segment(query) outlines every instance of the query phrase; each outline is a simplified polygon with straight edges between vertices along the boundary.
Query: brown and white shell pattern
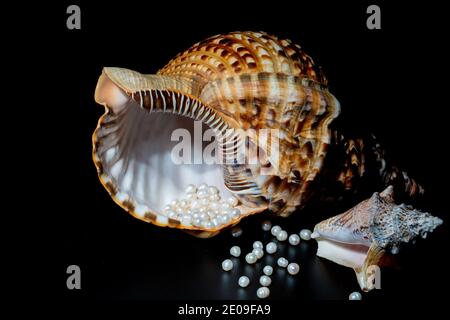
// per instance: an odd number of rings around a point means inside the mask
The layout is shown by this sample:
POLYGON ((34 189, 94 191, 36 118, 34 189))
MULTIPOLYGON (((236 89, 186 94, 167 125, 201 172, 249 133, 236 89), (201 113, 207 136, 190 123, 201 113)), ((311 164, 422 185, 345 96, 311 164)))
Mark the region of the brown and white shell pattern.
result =
MULTIPOLYGON (((93 136, 93 157, 102 183, 117 203, 139 219, 161 225, 203 231, 198 227, 186 227, 173 220, 161 217, 159 204, 155 206, 145 196, 135 197, 136 192, 131 187, 124 196, 123 189, 124 181, 128 181, 127 186, 137 184, 127 175, 133 166, 133 160, 126 154, 139 143, 129 140, 118 148, 114 143, 133 138, 136 133, 118 126, 135 121, 127 127, 144 127, 139 112, 128 106, 132 104, 149 113, 158 112, 176 114, 202 121, 216 132, 219 140, 225 129, 280 129, 278 163, 272 163, 269 156, 268 166, 276 167, 272 174, 263 176, 259 174, 259 167, 242 165, 223 165, 223 182, 227 190, 239 197, 242 205, 243 216, 268 209, 280 215, 287 215, 306 202, 312 191, 310 186, 322 168, 327 148, 331 139, 329 124, 338 116, 340 109, 338 101, 327 89, 327 80, 311 58, 297 45, 262 32, 233 32, 228 34, 215 36, 200 42, 178 55, 155 75, 143 75, 137 72, 120 68, 105 68, 99 80, 95 97, 97 102, 104 105, 106 109, 93 136), (112 167, 122 160, 121 175, 112 176, 112 167), (121 131, 127 131, 119 137, 112 136, 121 131)), ((138 166, 135 172, 146 171, 138 166)), ((220 229, 238 222, 234 221, 220 229)), ((227 152, 225 143, 221 147, 227 152)))

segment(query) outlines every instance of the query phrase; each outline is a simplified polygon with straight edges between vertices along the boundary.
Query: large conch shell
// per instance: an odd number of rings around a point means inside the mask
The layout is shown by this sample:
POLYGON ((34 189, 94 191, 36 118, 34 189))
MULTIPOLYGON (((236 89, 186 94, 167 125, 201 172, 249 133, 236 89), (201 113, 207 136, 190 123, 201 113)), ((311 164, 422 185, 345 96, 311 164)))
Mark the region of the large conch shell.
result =
POLYGON ((371 198, 363 201, 346 212, 323 221, 316 225, 312 237, 318 241, 317 255, 344 266, 354 268, 361 290, 368 291, 375 287, 376 273, 382 258, 386 252, 397 254, 401 244, 410 242, 419 236, 424 238, 438 226, 442 224, 442 220, 427 213, 415 209, 404 204, 396 205, 393 198, 393 187, 390 186, 380 193, 374 193, 371 198))
MULTIPOLYGON (((383 152, 371 137, 367 139, 346 137, 341 133, 330 129, 330 123, 340 114, 340 106, 336 98, 328 91, 326 78, 310 57, 297 45, 262 32, 234 32, 226 35, 218 35, 198 43, 178 55, 155 75, 146 75, 123 68, 104 68, 95 91, 95 101, 106 108, 93 135, 93 158, 100 180, 115 202, 137 218, 157 225, 186 229, 205 237, 213 235, 224 228, 236 224, 244 217, 268 209, 281 216, 286 216, 307 204, 313 194, 320 194, 331 182, 334 198, 340 198, 340 193, 357 190, 365 176, 376 176, 378 185, 384 187, 391 182, 407 193, 414 194, 423 190, 404 173, 384 160, 383 152), (164 214, 164 206, 181 195, 187 184, 197 185, 203 182, 217 187, 224 196, 233 195, 239 198, 241 215, 230 222, 210 228, 185 224, 164 214), (248 142, 257 145, 264 161, 254 164, 238 163, 210 164, 202 163, 175 165, 170 156, 174 146, 171 136, 175 129, 182 128, 194 134, 193 120, 202 121, 203 125, 212 129, 221 154, 239 158, 235 146, 248 142), (256 143, 254 134, 243 135, 242 130, 278 129, 279 139, 268 138, 267 146, 276 147, 274 152, 256 143)), ((195 151, 204 146, 194 145, 195 151)))

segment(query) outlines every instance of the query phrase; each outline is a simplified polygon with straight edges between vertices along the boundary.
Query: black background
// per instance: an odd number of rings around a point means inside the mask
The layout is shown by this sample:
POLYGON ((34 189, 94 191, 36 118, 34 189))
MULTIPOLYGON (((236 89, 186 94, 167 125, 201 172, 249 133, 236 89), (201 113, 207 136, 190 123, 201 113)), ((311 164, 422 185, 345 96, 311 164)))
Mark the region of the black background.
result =
MULTIPOLYGON (((33 227, 38 233, 39 249, 34 249, 32 239, 21 254, 30 265, 36 253, 46 272, 42 289, 54 297, 68 301, 92 301, 118 299, 160 300, 221 299, 256 299, 256 280, 263 264, 250 267, 240 260, 238 268, 227 274, 219 267, 232 245, 239 244, 246 253, 254 240, 268 240, 259 227, 266 215, 250 218, 242 223, 243 237, 234 240, 227 231, 211 239, 197 239, 179 230, 160 228, 136 220, 114 204, 99 182, 91 158, 91 135, 104 108, 95 104, 93 97, 96 82, 103 66, 118 66, 153 74, 179 52, 212 35, 239 30, 262 30, 297 42, 323 68, 329 80, 330 91, 340 100, 343 112, 340 120, 349 131, 373 131, 392 157, 426 188, 426 198, 417 206, 444 219, 445 223, 428 238, 402 250, 395 267, 382 270, 382 288, 363 295, 365 301, 436 298, 435 289, 445 287, 447 282, 445 257, 448 243, 447 174, 447 99, 445 53, 442 45, 448 38, 444 31, 443 9, 432 3, 400 3, 396 5, 375 1, 382 9, 382 30, 366 29, 366 7, 373 2, 315 2, 299 0, 291 2, 251 3, 194 2, 182 5, 171 3, 157 5, 151 1, 136 3, 129 1, 114 4, 107 2, 93 4, 86 1, 77 2, 82 10, 82 30, 66 30, 66 8, 70 3, 40 6, 30 16, 36 27, 29 31, 30 41, 14 39, 24 45, 23 52, 29 57, 20 76, 44 87, 30 109, 31 127, 36 140, 29 147, 34 164, 25 170, 37 173, 31 193, 37 198, 23 204, 43 213, 33 227), (71 264, 80 265, 82 272, 82 291, 69 291, 66 287, 66 267, 71 264), (251 275, 252 285, 246 289, 238 289, 237 278, 243 274, 251 275)), ((294 253, 287 245, 282 254, 301 263, 301 273, 293 279, 280 270, 274 273, 270 299, 297 300, 333 299, 346 300, 349 293, 359 289, 353 271, 315 257, 316 243, 304 242, 294 253)), ((288 219, 270 219, 290 232, 312 227, 323 218, 342 212, 349 204, 333 207, 321 207, 298 213, 288 219)))

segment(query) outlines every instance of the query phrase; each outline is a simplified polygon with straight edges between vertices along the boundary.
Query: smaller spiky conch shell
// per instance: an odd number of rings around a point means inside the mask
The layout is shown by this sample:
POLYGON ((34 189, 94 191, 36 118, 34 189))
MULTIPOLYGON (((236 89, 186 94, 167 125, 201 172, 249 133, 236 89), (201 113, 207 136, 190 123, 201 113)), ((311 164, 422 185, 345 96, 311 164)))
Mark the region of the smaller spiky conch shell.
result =
POLYGON ((404 204, 396 205, 393 196, 393 187, 389 186, 381 193, 374 193, 371 198, 363 201, 346 212, 323 221, 316 225, 312 237, 318 241, 317 255, 355 270, 358 282, 362 290, 368 291, 376 287, 376 272, 385 253, 397 254, 402 243, 409 243, 419 236, 424 238, 438 226, 442 224, 442 220, 427 213, 415 209, 404 204))

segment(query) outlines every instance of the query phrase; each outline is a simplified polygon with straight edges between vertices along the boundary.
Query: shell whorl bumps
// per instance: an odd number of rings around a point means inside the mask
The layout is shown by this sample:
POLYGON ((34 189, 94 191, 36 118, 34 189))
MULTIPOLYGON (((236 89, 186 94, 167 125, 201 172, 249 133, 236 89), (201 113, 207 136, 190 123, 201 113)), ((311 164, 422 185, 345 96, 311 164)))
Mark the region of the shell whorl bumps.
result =
POLYGON ((395 254, 398 250, 402 243, 408 243, 418 237, 426 238, 427 234, 432 232, 436 227, 442 224, 442 220, 427 213, 413 208, 414 207, 404 204, 396 205, 393 199, 393 191, 392 187, 388 187, 385 191, 380 194, 375 193, 373 197, 369 200, 371 207, 371 218, 369 222, 369 231, 373 241, 381 248, 386 249, 395 254))
POLYGON ((386 251, 396 255, 402 243, 409 243, 420 237, 424 238, 438 226, 442 224, 442 220, 427 213, 418 210, 404 204, 395 204, 393 194, 393 187, 390 186, 380 193, 375 192, 371 198, 363 201, 344 213, 318 223, 315 227, 312 235, 319 243, 317 255, 328 259, 337 263, 354 269, 361 288, 366 291, 374 288, 370 274, 378 265, 386 251))

